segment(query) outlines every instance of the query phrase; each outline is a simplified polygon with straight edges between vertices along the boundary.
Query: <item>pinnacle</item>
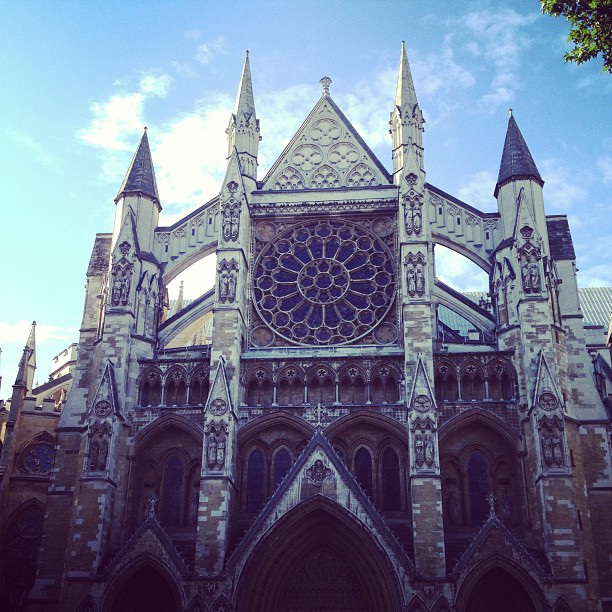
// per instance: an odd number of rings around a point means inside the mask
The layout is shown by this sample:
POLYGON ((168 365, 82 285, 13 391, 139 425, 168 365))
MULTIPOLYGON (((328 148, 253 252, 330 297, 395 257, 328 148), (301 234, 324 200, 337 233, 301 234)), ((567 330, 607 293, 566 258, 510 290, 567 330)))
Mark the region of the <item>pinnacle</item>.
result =
POLYGON ((115 202, 126 193, 135 193, 147 196, 159 202, 159 196, 157 188, 154 168, 148 140, 148 128, 144 127, 144 132, 136 152, 129 167, 116 199, 115 202))

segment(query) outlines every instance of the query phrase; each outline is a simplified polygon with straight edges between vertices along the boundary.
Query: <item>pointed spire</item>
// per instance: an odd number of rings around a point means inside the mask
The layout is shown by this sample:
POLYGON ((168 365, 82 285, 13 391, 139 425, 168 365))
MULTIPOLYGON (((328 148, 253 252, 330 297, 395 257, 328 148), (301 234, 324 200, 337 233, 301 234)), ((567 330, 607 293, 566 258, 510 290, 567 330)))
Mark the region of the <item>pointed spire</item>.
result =
POLYGON ((176 303, 175 302, 174 314, 175 314, 181 311, 184 307, 184 282, 185 281, 181 280, 179 288, 179 291, 176 303))
POLYGON ((247 126, 255 114, 255 109, 251 75, 249 57, 249 51, 247 50, 235 105, 234 113, 239 120, 244 119, 247 126))
POLYGON ((33 387, 33 382, 36 365, 36 352, 35 331, 36 321, 33 321, 28 338, 19 363, 17 377, 16 375, 15 385, 25 385, 28 390, 31 391, 33 387))
POLYGON ((156 183, 155 173, 148 140, 147 129, 145 126, 144 132, 136 152, 126 174, 115 201, 126 195, 131 194, 144 195, 159 203, 159 196, 156 183))
POLYGON ((494 196, 497 197, 500 187, 505 183, 514 179, 532 179, 541 185, 544 184, 532 156, 510 109, 510 113, 497 183, 494 196))
POLYGON ((418 103, 416 93, 407 57, 404 40, 402 41, 401 56, 396 89, 395 104, 397 107, 402 108, 407 105, 412 110, 418 103))

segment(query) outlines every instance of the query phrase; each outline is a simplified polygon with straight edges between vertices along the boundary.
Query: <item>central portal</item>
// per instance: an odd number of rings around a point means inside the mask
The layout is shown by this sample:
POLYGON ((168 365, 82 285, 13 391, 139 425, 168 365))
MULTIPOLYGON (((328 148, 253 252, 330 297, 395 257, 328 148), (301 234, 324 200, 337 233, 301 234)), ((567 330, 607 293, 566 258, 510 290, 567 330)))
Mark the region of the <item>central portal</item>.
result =
POLYGON ((279 612, 392 612, 402 608, 395 572, 384 553, 368 532, 351 518, 339 514, 331 509, 329 502, 319 502, 319 508, 307 503, 310 510, 298 507, 282 519, 258 545, 242 573, 237 594, 237 610, 243 612, 250 610, 272 610, 279 612))

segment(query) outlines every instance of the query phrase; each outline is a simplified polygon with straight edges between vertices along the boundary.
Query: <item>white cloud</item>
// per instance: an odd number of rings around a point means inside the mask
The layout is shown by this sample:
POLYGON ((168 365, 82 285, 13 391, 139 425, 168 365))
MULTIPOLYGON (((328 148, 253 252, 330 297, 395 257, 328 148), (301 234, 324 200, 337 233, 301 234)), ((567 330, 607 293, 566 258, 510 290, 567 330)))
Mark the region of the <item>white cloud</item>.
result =
POLYGON ((612 182, 612 157, 608 157, 600 158, 597 162, 597 167, 601 170, 603 181, 606 183, 612 182))
POLYGON ((539 165, 541 169, 541 173, 545 180, 544 195, 546 208, 548 213, 554 213, 561 212, 566 213, 576 209, 576 205, 587 200, 589 195, 588 184, 583 180, 579 182, 575 181, 576 173, 575 169, 571 170, 562 165, 561 161, 554 159, 546 159, 539 165))
POLYGON ((215 38, 207 43, 204 43, 198 46, 196 50, 195 59, 202 64, 207 65, 211 63, 215 55, 219 53, 225 53, 227 49, 227 46, 224 38, 220 36, 215 38))
POLYGON ((461 292, 468 291, 489 291, 488 275, 467 258, 451 250, 436 244, 435 251, 435 266, 436 276, 443 282, 456 290, 461 292))
POLYGON ((464 27, 470 40, 467 44, 472 54, 476 48, 480 51, 479 61, 492 63, 494 72, 490 85, 491 91, 483 94, 476 107, 481 111, 492 113, 501 105, 507 104, 513 99, 515 90, 520 84, 519 76, 523 53, 529 48, 531 42, 526 32, 526 28, 540 17, 536 14, 522 15, 511 9, 492 11, 479 11, 468 13, 458 23, 464 27))
MULTIPOLYGON (((0 322, 0 343, 14 343, 25 346, 30 333, 32 322, 23 320, 15 323, 0 322)), ((50 341, 55 340, 69 341, 74 339, 78 333, 78 330, 74 328, 67 328, 43 324, 37 324, 35 333, 37 346, 42 345, 50 341)))
POLYGON ((492 212, 497 210, 496 201, 493 196, 494 189, 497 181, 497 178, 493 172, 487 170, 476 173, 467 179, 467 182, 457 188, 457 197, 463 201, 485 212, 492 212))

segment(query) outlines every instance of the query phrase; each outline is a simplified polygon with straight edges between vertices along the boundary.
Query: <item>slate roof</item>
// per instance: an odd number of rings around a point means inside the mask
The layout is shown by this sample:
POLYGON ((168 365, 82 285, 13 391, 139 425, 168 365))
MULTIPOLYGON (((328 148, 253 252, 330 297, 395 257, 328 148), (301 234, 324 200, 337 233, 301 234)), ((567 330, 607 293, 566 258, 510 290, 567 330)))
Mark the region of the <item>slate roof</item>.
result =
POLYGON ((576 258, 568 221, 566 216, 559 216, 555 217, 547 217, 546 221, 548 233, 551 255, 554 260, 573 260, 576 258))
POLYGON ((584 316, 584 325, 602 325, 606 331, 609 327, 612 316, 612 287, 592 287, 590 288, 579 288, 579 300, 584 316))
POLYGON ((495 197, 497 197, 498 191, 502 184, 512 179, 526 179, 530 178, 542 185, 544 183, 513 115, 510 115, 500 166, 497 184, 495 190, 495 197))
POLYGON ((146 127, 144 133, 121 186, 118 193, 116 200, 128 193, 134 193, 148 196, 159 203, 159 197, 156 182, 154 169, 146 129, 146 127))

